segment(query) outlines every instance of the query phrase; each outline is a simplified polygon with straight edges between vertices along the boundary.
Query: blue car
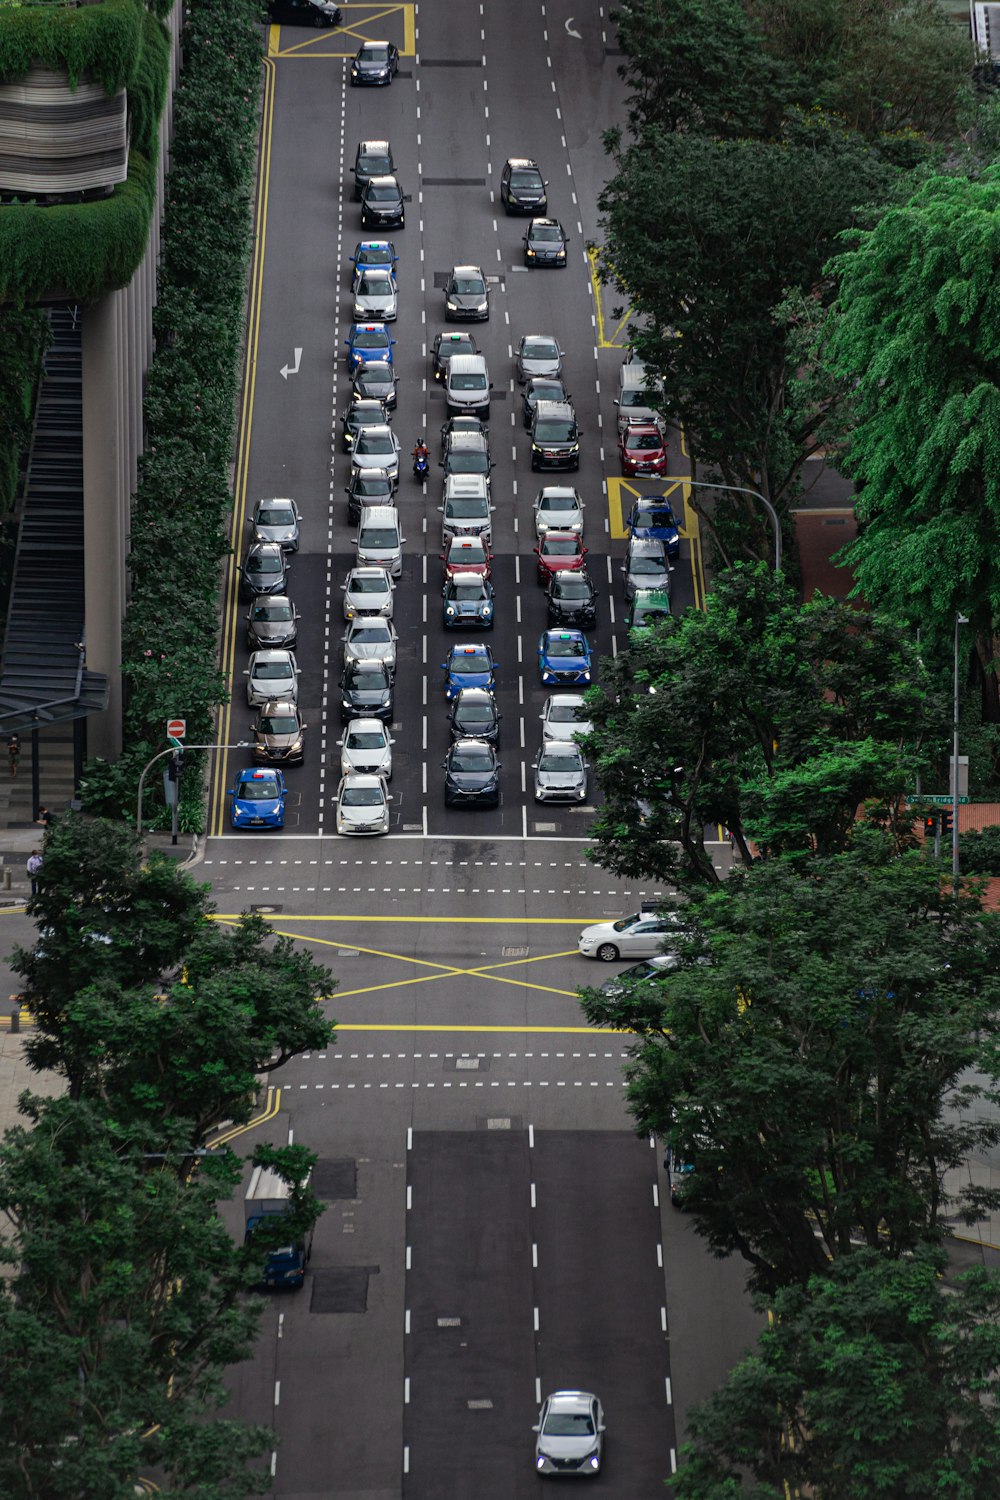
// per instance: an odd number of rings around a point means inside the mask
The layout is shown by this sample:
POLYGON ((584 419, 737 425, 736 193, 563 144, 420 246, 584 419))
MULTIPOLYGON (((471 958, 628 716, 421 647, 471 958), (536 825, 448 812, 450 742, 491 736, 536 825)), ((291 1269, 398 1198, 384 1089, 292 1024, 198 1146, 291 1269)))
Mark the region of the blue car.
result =
POLYGON ((392 352, 395 341, 382 323, 351 323, 347 340, 345 340, 348 350, 347 361, 352 376, 361 364, 376 361, 383 361, 393 365, 393 356, 392 352))
POLYGON ((259 827, 284 828, 286 787, 281 771, 271 768, 249 767, 238 772, 233 787, 228 794, 231 798, 231 825, 235 828, 259 827))
POLYGON ((446 581, 443 593, 443 622, 445 629, 478 624, 487 630, 494 627, 494 592, 491 582, 478 574, 457 573, 446 581))
POLYGON ((538 645, 538 664, 541 682, 545 685, 556 686, 585 686, 591 683, 591 655, 588 641, 582 631, 553 629, 542 632, 538 645))
POLYGON ((441 664, 445 674, 445 690, 447 699, 451 701, 463 688, 476 687, 495 692, 495 675, 496 667, 490 647, 484 644, 456 644, 452 648, 446 661, 441 664))
POLYGON ((680 539, 678 523, 668 499, 660 495, 648 495, 636 499, 629 513, 627 523, 630 535, 641 538, 662 540, 668 558, 675 558, 679 555, 680 539))
POLYGON ((382 240, 359 241, 351 258, 355 271, 360 268, 378 267, 393 271, 396 265, 398 257, 392 241, 382 240))

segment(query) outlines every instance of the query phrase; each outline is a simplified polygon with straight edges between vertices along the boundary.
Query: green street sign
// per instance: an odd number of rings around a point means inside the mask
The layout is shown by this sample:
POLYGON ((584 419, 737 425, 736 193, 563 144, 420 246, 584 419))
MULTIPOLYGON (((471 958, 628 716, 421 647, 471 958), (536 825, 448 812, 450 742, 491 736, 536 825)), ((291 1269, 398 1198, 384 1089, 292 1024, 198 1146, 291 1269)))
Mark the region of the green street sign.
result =
MULTIPOLYGON (((953 805, 954 799, 950 794, 940 794, 922 795, 918 797, 914 796, 912 800, 921 803, 926 803, 941 806, 949 806, 953 805)), ((968 796, 961 796, 957 799, 960 805, 964 805, 968 804, 970 800, 968 796)))

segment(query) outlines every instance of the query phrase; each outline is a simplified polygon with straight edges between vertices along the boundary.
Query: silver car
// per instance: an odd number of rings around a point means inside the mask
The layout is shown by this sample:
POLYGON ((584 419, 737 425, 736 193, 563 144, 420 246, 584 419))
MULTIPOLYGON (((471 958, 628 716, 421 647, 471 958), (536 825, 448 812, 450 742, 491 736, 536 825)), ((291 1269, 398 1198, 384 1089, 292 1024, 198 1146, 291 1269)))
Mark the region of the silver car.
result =
POLYGON ((468 320, 473 321, 486 321, 489 317, 489 287, 482 269, 475 265, 463 265, 454 267, 447 279, 445 290, 446 319, 450 321, 468 320))
POLYGON ((538 1422, 532 1429, 537 1434, 535 1468, 540 1475, 595 1476, 601 1468, 605 1427, 604 1412, 600 1401, 593 1393, 575 1390, 561 1390, 549 1395, 541 1405, 538 1422))
POLYGON ((352 463, 355 468, 361 469, 376 468, 386 470, 394 483, 398 482, 401 445, 391 428, 387 424, 364 427, 359 433, 352 449, 352 463))
POLYGON ((277 543, 286 551, 297 551, 299 547, 299 525, 301 518, 294 500, 286 497, 259 499, 254 506, 250 519, 256 541, 272 542, 277 543))
POLYGON ((346 666, 359 661, 378 661, 384 663, 390 673, 394 672, 396 664, 397 634, 392 622, 380 616, 359 616, 352 620, 344 637, 344 661, 346 666))
POLYGON ((670 570, 663 541, 655 538, 631 537, 628 542, 625 559, 621 569, 624 579, 624 591, 626 600, 631 600, 637 589, 655 589, 669 593, 670 583, 670 570))
POLYGON ((351 772, 364 772, 382 776, 388 781, 392 776, 392 748, 394 741, 390 736, 387 726, 375 718, 357 718, 347 725, 343 736, 337 743, 341 751, 341 773, 345 776, 351 772))
POLYGON ((575 489, 567 486, 545 486, 538 494, 534 502, 534 520, 536 535, 540 538, 549 530, 572 533, 582 537, 584 531, 583 502, 575 489))
POLYGON ((391 800, 383 776, 352 772, 341 779, 336 796, 336 825, 338 834, 352 836, 385 835, 389 828, 389 804, 391 800))
POLYGON ((577 735, 590 733, 593 727, 589 717, 589 711, 583 696, 574 692, 550 696, 546 701, 541 716, 543 741, 573 742, 577 735))
POLYGON ((259 649, 252 653, 248 668, 243 670, 247 680, 246 692, 248 706, 255 706, 276 698, 297 702, 299 669, 293 651, 286 649, 259 649))
POLYGON ((488 542, 492 541, 492 513, 495 508, 490 502, 488 481, 484 475, 452 475, 445 481, 444 504, 439 508, 443 514, 442 527, 442 546, 446 547, 450 536, 480 536, 488 542))
POLYGON ((533 764, 535 801, 541 803, 554 802, 583 803, 587 799, 589 767, 577 745, 567 740, 549 740, 544 742, 533 764))
POLYGON ((387 570, 381 567, 363 566, 350 569, 346 583, 341 586, 344 592, 343 611, 345 619, 352 620, 357 616, 381 616, 387 619, 392 619, 394 603, 394 585, 387 570))
POLYGON ((384 267, 359 267, 355 275, 353 289, 353 318, 354 322, 391 321, 396 320, 398 307, 396 282, 392 271, 384 267))
POLYGON ((613 963, 620 958, 635 958, 650 957, 662 953, 670 938, 680 936, 680 915, 670 910, 643 909, 639 912, 614 922, 595 924, 584 929, 578 940, 578 949, 583 956, 613 963))
POLYGON ((286 595, 264 595, 255 598, 246 616, 246 644, 251 649, 271 646, 276 647, 292 647, 296 644, 299 613, 286 595))
POLYGON ((388 423, 388 415, 383 402, 379 398, 353 396, 342 416, 342 447, 344 452, 352 452, 356 446, 360 433, 367 427, 385 427, 388 423))
POLYGON ((518 344, 516 362, 517 382, 523 384, 532 377, 539 376, 559 377, 562 372, 562 352, 557 341, 553 336, 533 334, 522 336, 518 344))

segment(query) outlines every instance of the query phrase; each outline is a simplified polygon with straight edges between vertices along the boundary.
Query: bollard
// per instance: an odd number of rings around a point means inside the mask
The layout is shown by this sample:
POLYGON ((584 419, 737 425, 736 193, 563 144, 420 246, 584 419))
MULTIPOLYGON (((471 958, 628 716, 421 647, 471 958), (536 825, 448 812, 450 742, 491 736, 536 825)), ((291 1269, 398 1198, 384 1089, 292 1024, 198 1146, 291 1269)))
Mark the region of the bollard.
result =
POLYGON ((14 1005, 11 1012, 9 1029, 11 1034, 18 1034, 20 1031, 20 1016, 21 1008, 19 999, 14 1005))
POLYGON ((4 891, 9 891, 12 887, 12 874, 9 867, 4 867, 2 872, 3 876, 3 887, 4 891))

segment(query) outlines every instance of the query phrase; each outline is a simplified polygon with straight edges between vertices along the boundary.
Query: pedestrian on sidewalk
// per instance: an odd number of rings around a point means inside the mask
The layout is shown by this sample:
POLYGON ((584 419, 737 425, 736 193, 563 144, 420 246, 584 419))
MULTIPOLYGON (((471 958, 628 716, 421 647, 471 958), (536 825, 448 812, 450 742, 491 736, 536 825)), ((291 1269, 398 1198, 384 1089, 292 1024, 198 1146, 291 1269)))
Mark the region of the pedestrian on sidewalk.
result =
POLYGON ((7 740, 7 747, 10 775, 16 779, 21 750, 20 738, 16 733, 12 733, 7 740))
POLYGON ((35 822, 47 830, 51 827, 54 821, 54 815, 44 806, 40 806, 35 822))
POLYGON ((34 848, 28 858, 26 868, 31 884, 31 895, 35 896, 37 892, 37 880, 43 866, 43 858, 38 850, 34 848))

